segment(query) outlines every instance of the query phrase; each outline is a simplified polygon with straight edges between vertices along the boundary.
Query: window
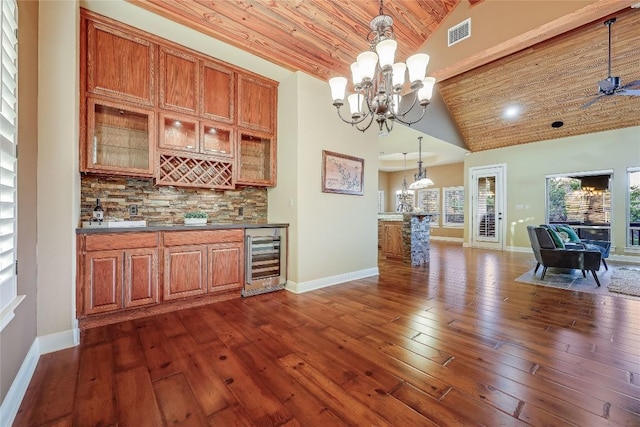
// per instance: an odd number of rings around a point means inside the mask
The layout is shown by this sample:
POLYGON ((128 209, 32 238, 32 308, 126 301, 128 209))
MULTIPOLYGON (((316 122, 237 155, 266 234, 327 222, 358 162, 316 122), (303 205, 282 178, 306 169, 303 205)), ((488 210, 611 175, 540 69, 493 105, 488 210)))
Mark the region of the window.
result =
POLYGON ((1 47, 0 96, 1 100, 0 119, 0 250, 0 331, 4 328, 14 316, 13 311, 20 301, 17 297, 17 289, 15 265, 16 232, 17 228, 16 219, 16 201, 17 160, 16 156, 17 128, 17 5, 16 0, 3 0, 0 19, 1 47))
POLYGON ((627 246, 638 248, 640 247, 640 167, 636 168, 629 168, 627 173, 628 175, 628 221, 627 242, 627 246))
POLYGON ((598 240, 610 240, 611 212, 611 196, 610 187, 611 173, 595 173, 590 175, 584 174, 547 177, 547 223, 566 224, 576 229, 580 238, 598 240))
POLYGON ((383 190, 379 190, 378 193, 378 212, 385 212, 384 196, 384 192, 383 190))
POLYGON ((439 199, 440 191, 437 187, 432 189, 424 189, 418 190, 418 200, 417 207, 423 211, 427 213, 432 214, 430 221, 431 226, 438 226, 439 222, 439 209, 440 201, 439 199))
POLYGON ((445 187, 443 190, 443 227, 464 227, 464 186, 459 186, 457 187, 445 187))

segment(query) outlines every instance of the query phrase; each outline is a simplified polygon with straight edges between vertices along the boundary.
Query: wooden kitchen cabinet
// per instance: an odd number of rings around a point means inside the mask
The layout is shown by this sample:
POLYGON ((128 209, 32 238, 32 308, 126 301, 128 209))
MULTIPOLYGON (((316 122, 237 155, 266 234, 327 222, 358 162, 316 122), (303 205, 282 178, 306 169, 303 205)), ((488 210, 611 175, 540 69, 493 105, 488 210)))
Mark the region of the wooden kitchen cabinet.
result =
POLYGON ((85 273, 86 271, 84 302, 85 314, 94 314, 112 311, 121 309, 123 305, 122 296, 122 269, 123 251, 98 251, 100 252, 88 253, 86 256, 85 273))
POLYGON ((207 266, 206 260, 207 254, 207 247, 204 245, 190 245, 188 246, 179 246, 168 248, 164 250, 164 286, 163 301, 203 294, 207 292, 206 276, 207 266))
POLYGON ((78 263, 84 267, 79 270, 79 274, 85 273, 83 279, 80 283, 82 287, 82 305, 78 311, 82 315, 88 315, 115 311, 125 308, 153 304, 158 302, 158 264, 157 233, 110 233, 101 235, 95 234, 78 236, 79 253, 84 257, 84 262, 78 263))
POLYGON ((242 130, 239 132, 236 150, 237 162, 237 172, 236 183, 239 184, 261 186, 276 186, 276 147, 274 138, 266 134, 262 134, 254 131, 246 131, 242 130))
POLYGON ((158 250, 149 248, 128 250, 124 252, 124 277, 123 286, 124 308, 135 307, 158 303, 158 250))
POLYGON ((196 153, 200 151, 199 148, 200 144, 199 139, 200 127, 198 121, 192 117, 180 115, 173 113, 161 113, 159 117, 159 148, 164 149, 196 153))
POLYGON ((160 52, 159 101, 159 106, 164 109, 185 113, 194 114, 198 114, 198 95, 200 86, 199 71, 199 61, 195 56, 191 55, 184 50, 179 50, 161 46, 159 50, 160 52))
POLYGON ((164 299, 167 300, 184 297, 239 289, 243 286, 244 274, 244 234, 242 229, 230 229, 226 230, 211 230, 168 232, 164 233, 163 240, 165 251, 164 299))
POLYGON ((189 307, 197 298, 198 304, 241 296, 241 290, 244 284, 244 229, 201 229, 197 230, 179 230, 148 232, 104 232, 77 234, 78 267, 76 280, 77 292, 77 317, 83 319, 91 318, 100 323, 103 314, 111 319, 130 318, 131 314, 169 311, 173 307, 189 307))
POLYGON ((235 289, 239 290, 243 287, 244 269, 244 247, 242 243, 230 243, 226 244, 217 244, 208 246, 208 274, 207 278, 208 286, 208 293, 221 292, 235 289))
POLYGON ((238 100, 238 117, 237 122, 238 126, 271 134, 275 134, 275 120, 277 112, 277 83, 250 75, 238 74, 237 80, 238 100))
POLYGON ((201 61, 201 80, 200 101, 201 108, 200 115, 205 119, 213 120, 225 123, 232 124, 234 120, 235 102, 235 89, 234 78, 235 74, 233 70, 211 61, 201 61))
POLYGON ((102 172, 119 175, 148 176, 153 176, 154 171, 155 135, 155 117, 153 111, 90 97, 87 101, 87 132, 83 148, 85 163, 82 171, 102 172))
POLYGON ((383 237, 382 248, 382 252, 385 257, 392 258, 398 258, 402 259, 404 249, 402 233, 403 223, 394 221, 385 221, 382 226, 383 237))
POLYGON ((106 23, 92 20, 83 20, 83 34, 86 38, 86 57, 83 62, 83 68, 86 74, 86 90, 90 93, 108 96, 119 100, 152 106, 155 100, 155 65, 156 45, 132 31, 121 29, 119 25, 110 25, 106 23))
POLYGON ((201 121, 189 116, 172 113, 161 113, 159 117, 159 148, 163 150, 178 151, 188 153, 197 153, 205 155, 232 159, 234 155, 233 129, 229 126, 206 121, 201 121))

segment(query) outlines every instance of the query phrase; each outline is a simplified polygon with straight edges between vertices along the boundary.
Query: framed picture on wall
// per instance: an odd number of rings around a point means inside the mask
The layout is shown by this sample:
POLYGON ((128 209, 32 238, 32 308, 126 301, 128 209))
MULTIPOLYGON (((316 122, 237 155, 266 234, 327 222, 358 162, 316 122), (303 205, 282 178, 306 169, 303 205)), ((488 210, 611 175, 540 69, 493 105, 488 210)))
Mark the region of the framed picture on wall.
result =
POLYGON ((328 151, 322 150, 322 192, 355 195, 363 195, 364 159, 328 151))

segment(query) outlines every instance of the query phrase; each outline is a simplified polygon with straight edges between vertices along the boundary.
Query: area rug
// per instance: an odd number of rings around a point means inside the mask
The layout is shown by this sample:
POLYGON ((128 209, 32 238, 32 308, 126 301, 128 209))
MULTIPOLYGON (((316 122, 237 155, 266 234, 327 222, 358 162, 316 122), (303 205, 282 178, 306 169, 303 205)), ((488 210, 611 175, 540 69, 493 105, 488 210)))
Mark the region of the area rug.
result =
POLYGON ((598 288, 591 273, 587 272, 586 278, 584 278, 580 270, 575 270, 555 268, 548 268, 545 279, 541 281, 540 277, 543 267, 541 266, 535 274, 533 268, 514 280, 518 282, 575 291, 640 300, 640 266, 627 267, 613 265, 609 263, 609 270, 607 271, 602 268, 597 273, 601 286, 598 288), (625 290, 625 293, 610 288, 613 284, 615 289, 625 290), (637 286, 629 286, 634 284, 637 286), (635 292, 630 293, 629 290, 635 292))
POLYGON ((611 276, 611 283, 607 286, 610 291, 618 293, 636 296, 640 297, 640 269, 621 268, 617 268, 611 276))

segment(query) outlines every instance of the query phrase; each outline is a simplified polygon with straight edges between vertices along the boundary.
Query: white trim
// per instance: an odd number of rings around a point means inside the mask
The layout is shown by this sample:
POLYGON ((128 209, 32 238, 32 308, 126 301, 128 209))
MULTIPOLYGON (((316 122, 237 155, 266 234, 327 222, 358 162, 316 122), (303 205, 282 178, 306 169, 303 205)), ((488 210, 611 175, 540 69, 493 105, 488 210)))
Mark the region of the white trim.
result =
POLYGON ((364 278, 378 275, 379 271, 378 267, 356 271, 304 282, 299 283, 288 281, 285 288, 287 290, 297 294, 306 292, 350 281, 364 278))
POLYGON ((25 299, 25 295, 19 295, 14 297, 12 301, 0 312, 0 333, 4 329, 15 316, 15 310, 21 302, 25 299))
POLYGON ((28 386, 35 371, 40 356, 39 341, 36 336, 27 354, 0 407, 0 426, 8 426, 12 425, 18 412, 19 408, 26 393, 28 386))
POLYGON ((430 240, 437 241, 459 242, 463 242, 464 240, 463 238, 457 237, 436 236, 431 235, 429 238, 430 240))
POLYGON ((636 256, 611 254, 607 259, 608 260, 624 262, 629 263, 636 264, 640 265, 640 257, 636 256))
POLYGON ((569 172, 554 174, 545 175, 545 178, 558 178, 567 177, 572 178, 576 176, 591 176, 598 175, 609 174, 613 176, 615 170, 611 169, 606 170, 584 171, 573 172, 569 172))
POLYGON ((530 247, 522 247, 512 246, 508 246, 504 248, 506 249, 504 250, 511 252, 529 253, 533 253, 533 249, 529 246, 530 247))
POLYGON ((74 328, 56 333, 38 337, 39 341, 40 353, 41 355, 73 347, 79 344, 78 336, 79 338, 79 332, 78 328, 74 328))
POLYGON ((463 245, 463 247, 470 248, 472 248, 473 247, 471 243, 469 242, 464 242, 463 245))

